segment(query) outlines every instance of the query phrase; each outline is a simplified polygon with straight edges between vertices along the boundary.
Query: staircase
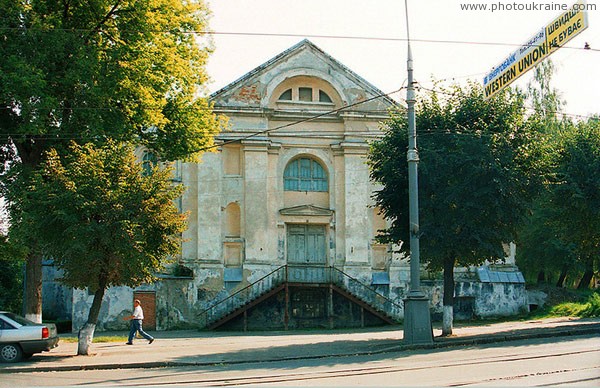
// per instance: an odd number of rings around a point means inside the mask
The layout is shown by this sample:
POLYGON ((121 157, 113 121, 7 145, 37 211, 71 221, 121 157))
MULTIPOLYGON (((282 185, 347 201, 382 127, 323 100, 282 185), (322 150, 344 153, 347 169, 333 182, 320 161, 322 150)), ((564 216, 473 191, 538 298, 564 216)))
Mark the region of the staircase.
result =
POLYGON ((284 265, 222 300, 217 302, 198 314, 200 327, 213 329, 238 316, 289 286, 326 286, 390 324, 394 324, 401 320, 403 307, 376 291, 376 290, 334 267, 301 267, 284 265))

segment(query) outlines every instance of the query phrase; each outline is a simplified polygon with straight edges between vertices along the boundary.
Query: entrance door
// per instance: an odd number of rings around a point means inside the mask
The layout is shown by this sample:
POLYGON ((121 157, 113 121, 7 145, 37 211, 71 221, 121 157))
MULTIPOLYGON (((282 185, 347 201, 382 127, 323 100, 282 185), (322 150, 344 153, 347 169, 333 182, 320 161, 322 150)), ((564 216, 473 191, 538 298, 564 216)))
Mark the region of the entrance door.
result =
POLYGON ((144 315, 143 326, 143 330, 156 330, 156 296, 155 292, 134 291, 134 300, 139 299, 140 300, 144 315))
POLYGON ((321 225, 296 225, 290 224, 288 227, 287 255, 288 259, 288 263, 295 264, 303 264, 326 265, 326 250, 325 227, 321 225))

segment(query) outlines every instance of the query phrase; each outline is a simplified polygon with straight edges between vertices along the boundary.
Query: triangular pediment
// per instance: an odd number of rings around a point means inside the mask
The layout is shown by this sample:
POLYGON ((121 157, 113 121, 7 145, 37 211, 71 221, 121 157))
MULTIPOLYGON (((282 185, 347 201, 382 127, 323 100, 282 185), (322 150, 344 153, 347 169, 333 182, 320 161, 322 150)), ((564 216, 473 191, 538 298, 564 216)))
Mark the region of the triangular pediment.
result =
POLYGON ((230 107, 250 109, 267 108, 270 95, 275 85, 289 78, 300 75, 317 77, 329 83, 335 87, 342 100, 342 105, 351 105, 357 102, 369 100, 377 96, 383 96, 368 104, 364 104, 361 108, 365 111, 372 110, 384 110, 396 104, 391 98, 384 96, 383 92, 322 50, 311 42, 305 39, 242 76, 240 78, 212 94, 211 99, 217 107, 230 107))
POLYGON ((329 209, 316 206, 312 205, 301 205, 293 207, 284 208, 279 211, 281 215, 296 216, 329 216, 333 215, 334 211, 329 209))

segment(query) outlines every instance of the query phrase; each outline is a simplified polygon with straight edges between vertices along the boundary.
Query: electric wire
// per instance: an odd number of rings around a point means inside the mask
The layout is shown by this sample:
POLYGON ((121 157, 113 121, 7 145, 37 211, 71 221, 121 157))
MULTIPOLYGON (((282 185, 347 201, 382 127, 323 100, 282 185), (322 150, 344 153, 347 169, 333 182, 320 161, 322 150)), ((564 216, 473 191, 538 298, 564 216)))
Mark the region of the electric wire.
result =
MULTIPOLYGON (((379 41, 398 42, 407 42, 409 38, 393 37, 360 36, 346 35, 310 34, 278 33, 258 32, 195 30, 153 30, 154 33, 170 33, 199 35, 228 36, 259 37, 278 37, 301 38, 328 39, 353 40, 379 41)), ((426 43, 447 44, 483 45, 496 46, 523 47, 528 46, 521 43, 482 41, 470 41, 439 39, 428 39, 410 38, 412 42, 426 43)), ((54 31, 65 32, 91 32, 96 30, 83 28, 63 29, 59 28, 45 29, 32 28, 10 27, 0 27, 0 31, 38 32, 49 33, 54 31)), ((593 51, 598 52, 600 49, 596 49, 588 46, 580 47, 564 45, 560 47, 567 49, 593 51)), ((137 33, 134 30, 118 30, 121 32, 126 32, 137 33)))
MULTIPOLYGON (((367 99, 363 100, 338 108, 312 116, 304 119, 298 120, 294 122, 286 124, 273 128, 267 129, 260 131, 254 133, 237 139, 233 139, 222 143, 218 145, 211 146, 210 148, 235 143, 246 140, 253 137, 279 130, 318 119, 318 118, 338 113, 342 111, 383 97, 387 97, 391 95, 401 91, 404 87, 400 87, 402 88, 396 90, 389 93, 384 93, 373 96, 367 99)), ((205 151, 208 149, 201 149, 195 152, 205 151)))
MULTIPOLYGON (((388 97, 403 90, 406 87, 402 87, 391 92, 378 94, 366 99, 358 101, 354 103, 330 110, 298 120, 276 127, 258 131, 254 131, 250 134, 233 139, 226 140, 210 146, 203 147, 191 153, 197 153, 207 151, 221 146, 246 140, 260 135, 287 128, 297 125, 315 120, 322 117, 332 115, 375 100, 381 98, 388 97)), ((52 135, 42 135, 18 133, 6 133, 4 134, 0 134, 0 138, 7 138, 21 136, 35 136, 36 139, 45 140, 73 140, 82 139, 85 137, 68 134, 52 135)), ((378 110, 376 111, 380 113, 384 111, 378 110)), ((218 111, 218 106, 216 110, 218 111)))

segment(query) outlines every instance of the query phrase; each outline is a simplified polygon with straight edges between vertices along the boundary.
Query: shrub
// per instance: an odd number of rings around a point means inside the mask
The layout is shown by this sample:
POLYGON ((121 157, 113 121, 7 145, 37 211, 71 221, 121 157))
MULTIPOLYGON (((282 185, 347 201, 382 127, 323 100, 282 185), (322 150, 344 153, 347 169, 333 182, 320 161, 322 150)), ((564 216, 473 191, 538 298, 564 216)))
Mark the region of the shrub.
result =
POLYGON ((550 314, 556 316, 574 316, 584 318, 600 317, 600 293, 595 292, 590 294, 586 301, 581 303, 575 303, 571 302, 567 303, 563 303, 555 306, 550 310, 550 314))

